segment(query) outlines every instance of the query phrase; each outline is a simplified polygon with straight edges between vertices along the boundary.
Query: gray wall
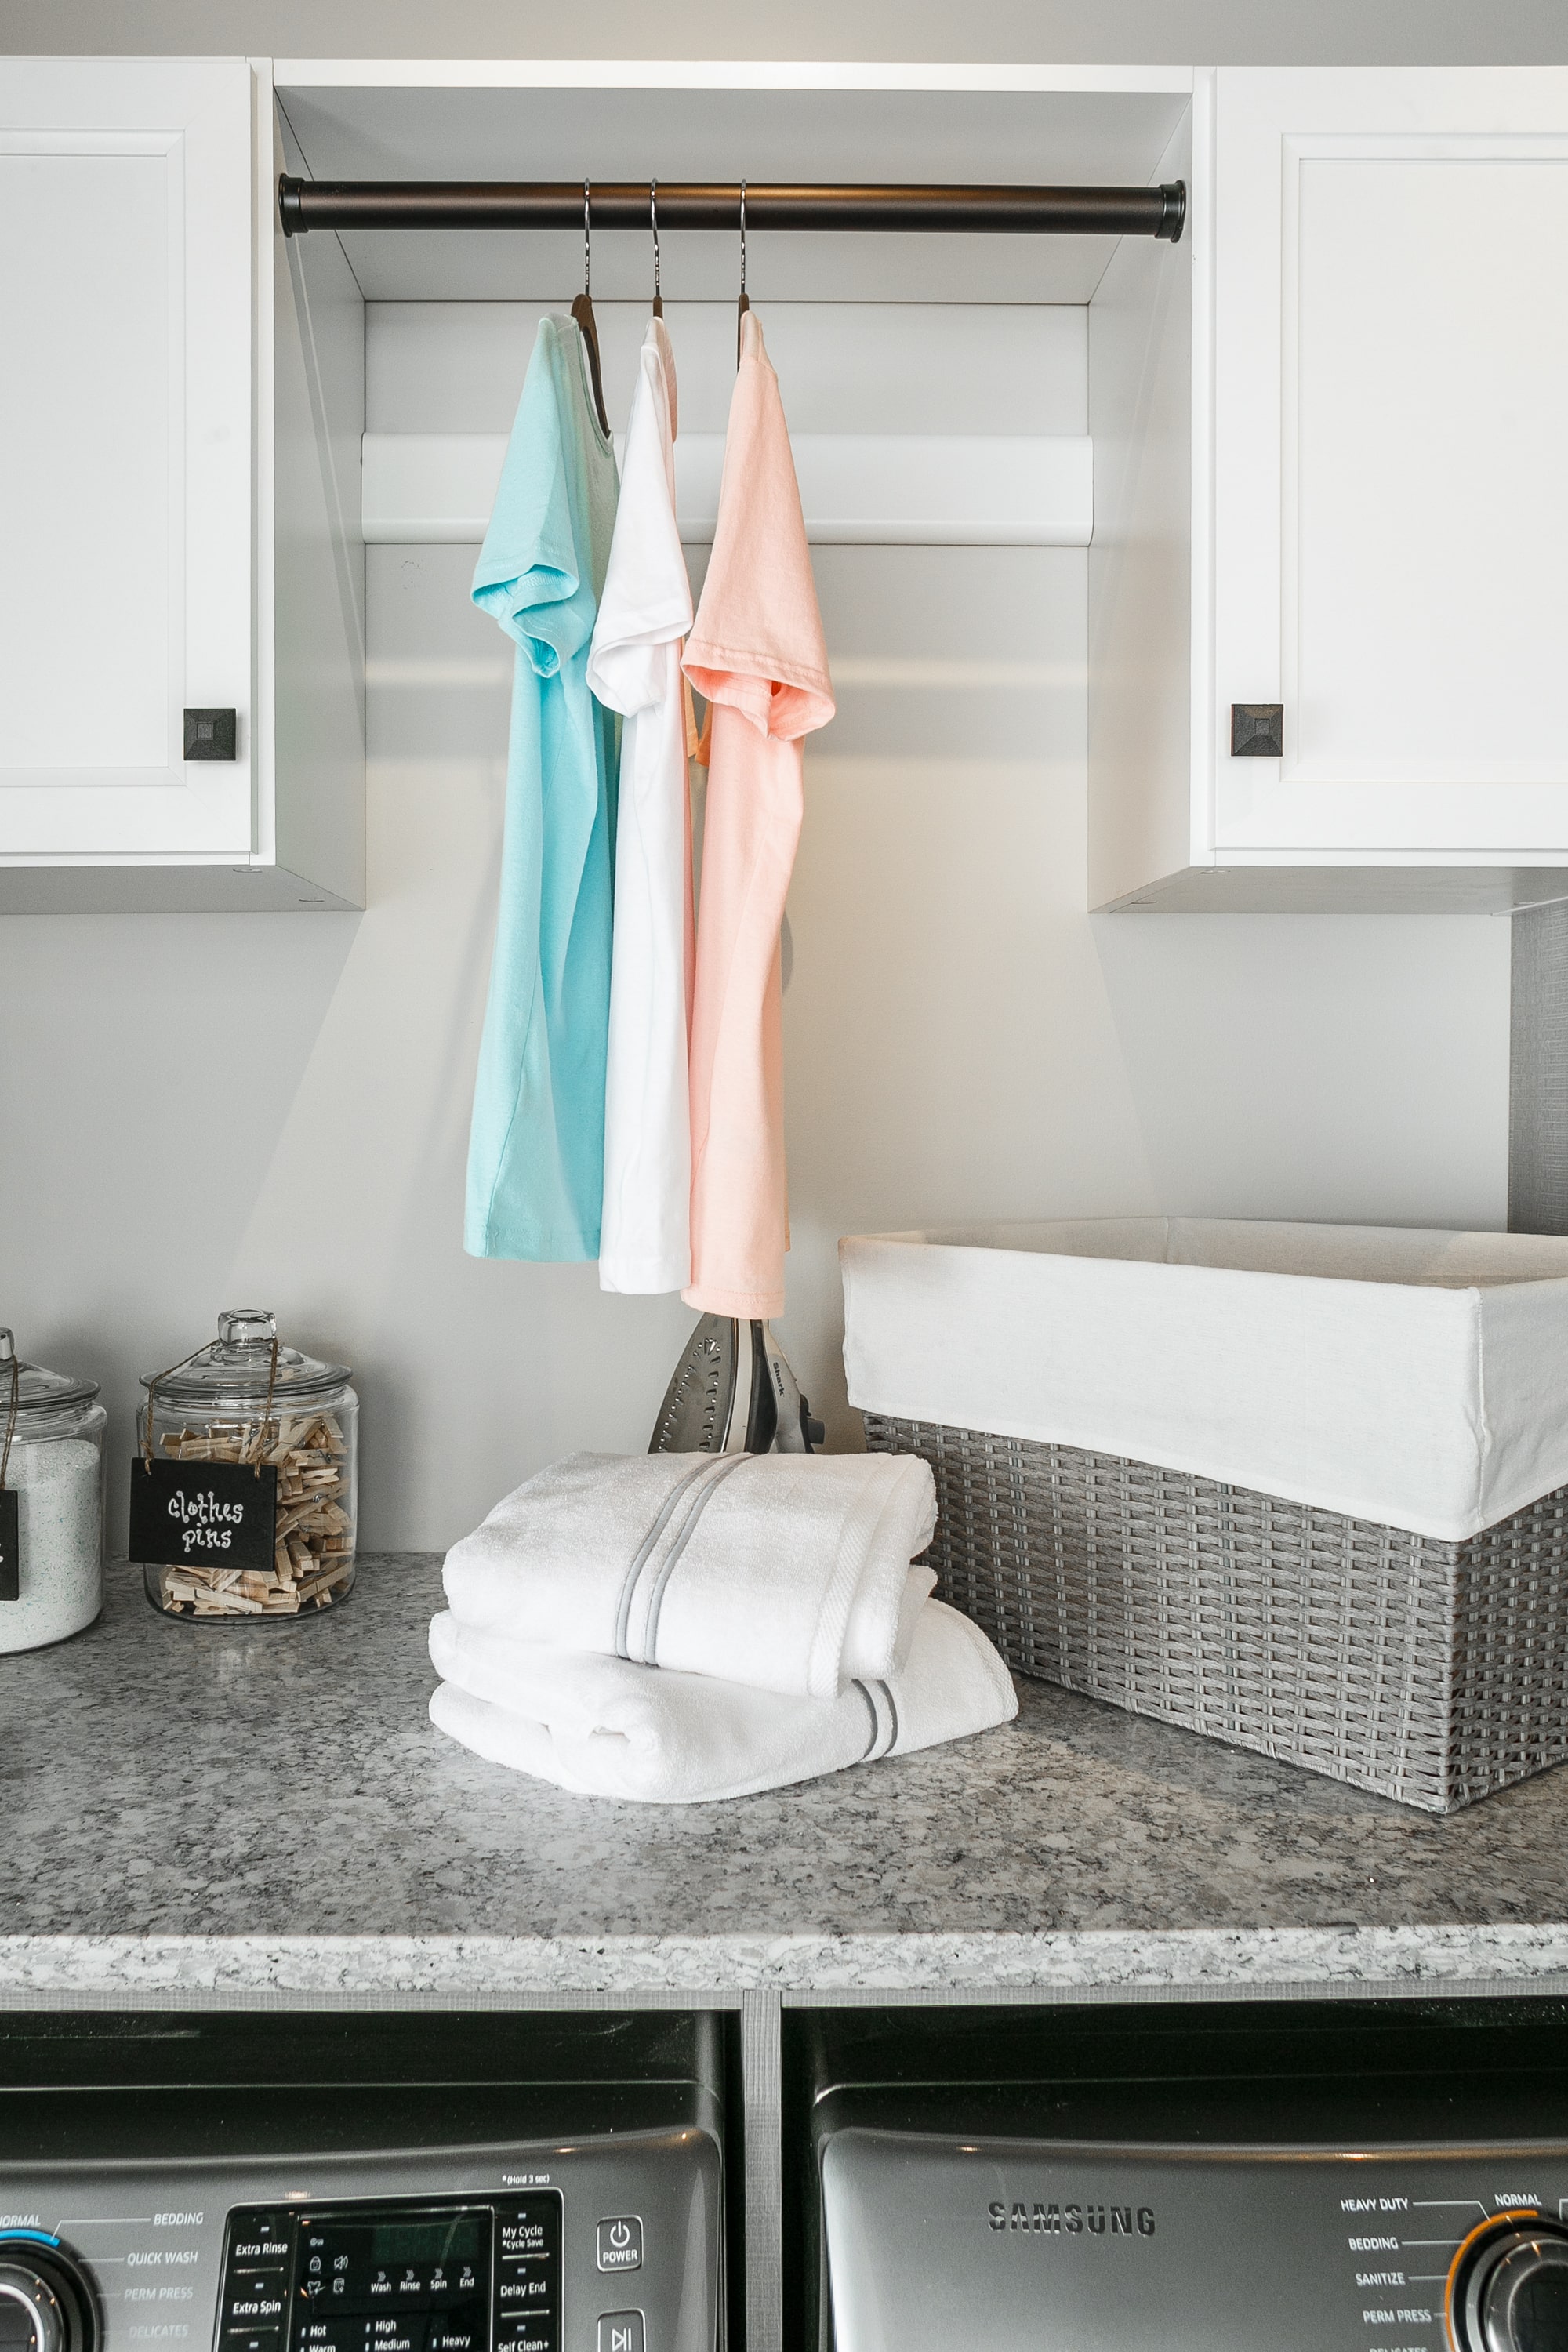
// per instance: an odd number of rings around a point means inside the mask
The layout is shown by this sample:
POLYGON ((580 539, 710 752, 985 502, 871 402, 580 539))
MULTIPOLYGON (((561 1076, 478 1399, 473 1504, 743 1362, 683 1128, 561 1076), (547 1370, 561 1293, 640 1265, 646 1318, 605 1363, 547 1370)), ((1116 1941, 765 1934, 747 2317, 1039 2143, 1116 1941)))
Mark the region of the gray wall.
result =
POLYGON ((1509 1224, 1513 1231, 1568 1234, 1568 905, 1558 903, 1520 915, 1513 922, 1512 963, 1509 1224))
POLYGON ((683 0, 652 12, 645 0, 598 0, 590 13, 567 10, 550 0, 0 0, 0 46, 19 51, 321 56, 547 56, 880 58, 1157 63, 1545 63, 1568 61, 1568 10, 1549 0, 683 0))
MULTIPOLYGON (((1089 918, 1084 913, 1083 558, 1068 551, 933 556, 824 551, 817 572, 842 709, 809 761, 807 824, 791 908, 796 963, 786 1010, 794 1253, 783 1338, 842 1444, 854 1442, 837 1359, 837 1235, 947 1219, 1147 1210, 1501 1225, 1507 1210, 1509 924, 1480 919, 1089 918)), ((0 926, 0 1309, 29 1354, 105 1380, 125 1456, 134 1373, 174 1360, 237 1302, 277 1307, 290 1336, 354 1361, 365 1400, 364 1538, 375 1545, 443 1545, 531 1468, 572 1445, 640 1446, 689 1317, 677 1302, 602 1298, 593 1268, 476 1265, 458 1246, 468 1106, 489 953, 505 737, 505 685, 495 631, 466 602, 471 550, 386 550, 369 562, 371 906, 363 918, 14 918, 0 926)), ((691 54, 1568 58, 1565 12, 1514 8, 1480 23, 1473 7, 1289 10, 810 5, 688 8, 658 20, 668 47, 691 54)), ((582 51, 584 24, 533 7, 276 5, 43 5, 0 0, 0 37, 12 47, 310 53, 582 51)), ((649 42, 647 11, 606 0, 590 21, 595 51, 638 55, 649 42)))

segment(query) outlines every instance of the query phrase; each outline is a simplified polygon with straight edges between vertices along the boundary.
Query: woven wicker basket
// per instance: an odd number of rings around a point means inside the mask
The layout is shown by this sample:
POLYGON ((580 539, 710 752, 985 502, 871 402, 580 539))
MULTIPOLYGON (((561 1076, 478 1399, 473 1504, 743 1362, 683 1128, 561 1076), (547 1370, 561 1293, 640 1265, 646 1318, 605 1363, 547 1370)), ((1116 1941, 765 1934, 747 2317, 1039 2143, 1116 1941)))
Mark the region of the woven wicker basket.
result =
POLYGON ((930 1559, 942 1599, 980 1623, 1015 1669, 1436 1812, 1452 1811, 1568 1758, 1568 1487, 1461 1541, 1442 1541, 1129 1459, 867 1412, 868 1445, 922 1455, 934 1473, 941 1518, 930 1559))

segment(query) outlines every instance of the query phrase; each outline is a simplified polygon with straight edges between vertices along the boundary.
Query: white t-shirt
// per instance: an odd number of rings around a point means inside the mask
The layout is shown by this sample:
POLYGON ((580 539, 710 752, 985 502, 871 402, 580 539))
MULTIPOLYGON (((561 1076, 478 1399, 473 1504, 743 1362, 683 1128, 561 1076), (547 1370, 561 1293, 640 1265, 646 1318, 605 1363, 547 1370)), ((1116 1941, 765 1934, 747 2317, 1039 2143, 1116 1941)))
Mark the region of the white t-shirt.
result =
POLYGON ((673 354, 663 321, 655 318, 644 336, 628 425, 614 538, 588 663, 588 685, 603 705, 625 713, 616 838, 600 1279, 605 1291, 651 1293, 680 1290, 689 1280, 690 1139, 688 1070, 694 961, 690 814, 681 651, 694 609, 676 520, 673 450, 678 409, 673 354))

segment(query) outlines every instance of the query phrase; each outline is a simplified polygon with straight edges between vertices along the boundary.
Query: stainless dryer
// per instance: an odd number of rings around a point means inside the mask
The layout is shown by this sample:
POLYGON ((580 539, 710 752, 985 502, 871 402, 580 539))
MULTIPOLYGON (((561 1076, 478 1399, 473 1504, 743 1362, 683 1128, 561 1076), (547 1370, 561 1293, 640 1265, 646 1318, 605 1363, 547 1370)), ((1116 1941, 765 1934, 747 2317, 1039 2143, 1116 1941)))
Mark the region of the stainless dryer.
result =
POLYGON ((1556 2000, 1436 2003, 1382 2002, 918 2011, 792 2016, 791 2102, 797 2338, 826 2352, 1568 2352, 1568 2011, 1556 2000))

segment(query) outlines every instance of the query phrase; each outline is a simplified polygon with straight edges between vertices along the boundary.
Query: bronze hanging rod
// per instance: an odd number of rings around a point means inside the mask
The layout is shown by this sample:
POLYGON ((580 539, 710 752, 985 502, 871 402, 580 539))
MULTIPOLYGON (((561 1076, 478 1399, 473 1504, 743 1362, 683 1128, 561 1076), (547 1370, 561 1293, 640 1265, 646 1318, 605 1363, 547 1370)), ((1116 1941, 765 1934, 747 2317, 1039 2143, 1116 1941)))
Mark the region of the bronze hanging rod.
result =
MULTIPOLYGON (((1148 236, 1174 242, 1181 237, 1187 205, 1184 182, 1144 187, 970 185, 915 186, 748 184, 744 190, 749 229, 1000 233, 1148 236)), ((319 229, 583 229, 584 183, 324 182, 283 175, 279 184, 279 215, 286 236, 319 229)), ((658 222, 661 229, 733 230, 740 220, 741 185, 657 183, 658 222)), ((591 221, 597 230, 647 230, 649 223, 649 181, 594 184, 590 187, 591 221)))

